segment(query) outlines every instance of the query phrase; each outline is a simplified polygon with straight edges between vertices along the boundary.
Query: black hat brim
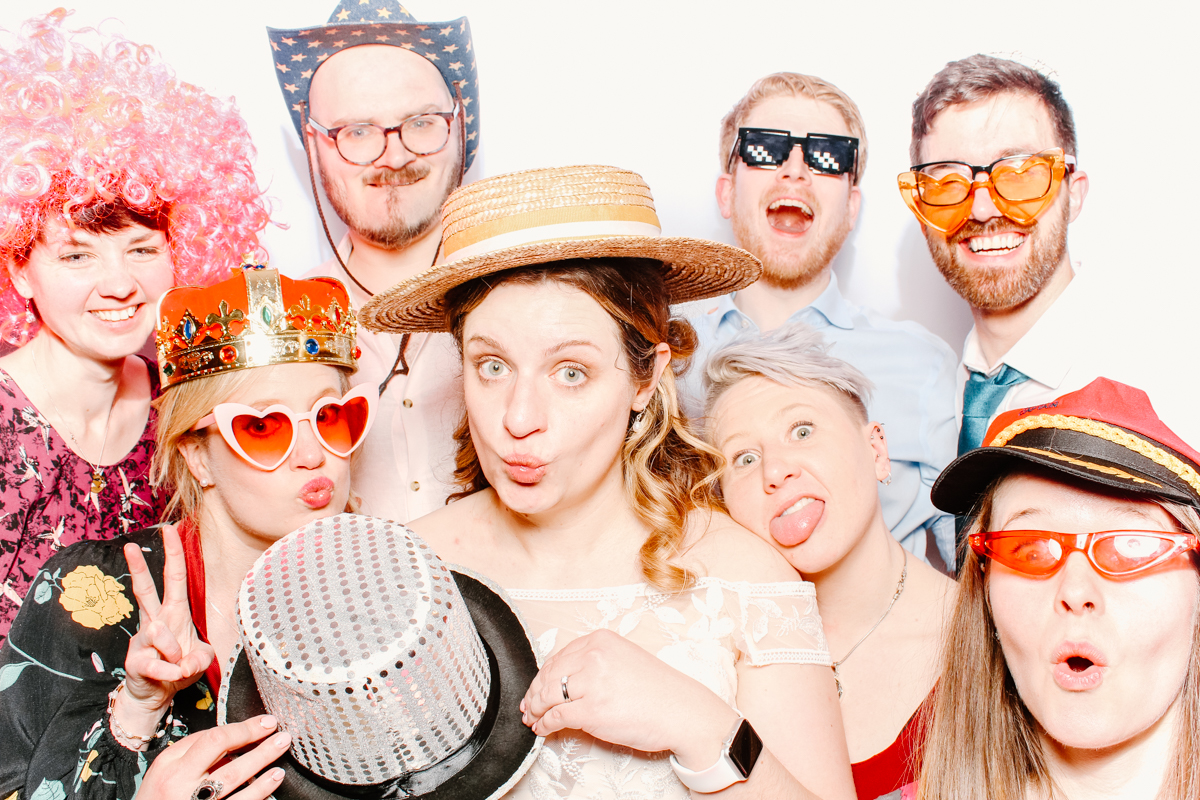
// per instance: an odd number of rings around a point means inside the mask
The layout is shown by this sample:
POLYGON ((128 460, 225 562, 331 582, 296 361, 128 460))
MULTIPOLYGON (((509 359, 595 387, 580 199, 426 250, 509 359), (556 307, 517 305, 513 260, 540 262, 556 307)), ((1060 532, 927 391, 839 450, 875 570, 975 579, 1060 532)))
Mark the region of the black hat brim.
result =
POLYGON ((1178 477, 1141 456, 1136 456, 1123 448, 1119 451, 1109 450, 1120 446, 1107 443, 1086 434, 1067 431, 1053 431, 1058 447, 1044 445, 1035 449, 1018 449, 1014 447, 981 447, 960 456, 942 471, 932 488, 931 499, 935 506, 943 511, 961 516, 971 514, 992 482, 1001 476, 1028 466, 1037 465, 1099 487, 1196 506, 1196 498, 1179 486, 1178 477), (1071 447, 1063 447, 1069 440, 1071 447))
MULTIPOLYGON (((283 782, 273 795, 279 800, 361 800, 365 798, 409 797, 431 800, 484 800, 504 795, 530 766, 536 753, 538 738, 522 721, 519 704, 539 669, 530 639, 515 610, 502 597, 477 578, 451 570, 488 654, 492 673, 492 689, 484 715, 474 736, 465 746, 439 764, 388 783, 365 786, 338 784, 322 779, 296 762, 289 751, 273 765, 285 769, 283 782)), ((259 694, 245 653, 241 652, 230 675, 226 703, 226 722, 233 723, 267 712, 259 694)))

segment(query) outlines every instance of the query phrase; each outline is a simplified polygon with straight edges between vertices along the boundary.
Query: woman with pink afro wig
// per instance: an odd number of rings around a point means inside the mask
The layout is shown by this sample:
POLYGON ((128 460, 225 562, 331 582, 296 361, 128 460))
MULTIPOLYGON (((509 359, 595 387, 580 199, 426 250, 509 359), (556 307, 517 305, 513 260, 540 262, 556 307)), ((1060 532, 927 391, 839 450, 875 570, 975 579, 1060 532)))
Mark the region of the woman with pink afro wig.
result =
POLYGON ((151 491, 148 470, 154 441, 156 369, 139 354, 154 327, 157 299, 174 284, 209 284, 227 275, 247 251, 259 254, 257 235, 270 219, 250 163, 254 153, 245 124, 233 104, 180 81, 151 48, 91 28, 67 29, 69 12, 61 9, 25 21, 19 34, 0 32, 0 336, 16 350, 0 358, 0 475, 16 477, 0 479, 0 642, 44 560, 59 548, 84 539, 105 539, 158 522, 166 498, 151 491))

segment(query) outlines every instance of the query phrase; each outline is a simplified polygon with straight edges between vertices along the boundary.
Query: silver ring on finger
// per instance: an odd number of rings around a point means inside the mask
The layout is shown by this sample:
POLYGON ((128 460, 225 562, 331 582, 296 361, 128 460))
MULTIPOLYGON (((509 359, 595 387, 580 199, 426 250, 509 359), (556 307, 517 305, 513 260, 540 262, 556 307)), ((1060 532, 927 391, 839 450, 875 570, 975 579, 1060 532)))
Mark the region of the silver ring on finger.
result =
POLYGON ((560 682, 562 695, 564 702, 571 702, 571 699, 569 695, 568 688, 569 675, 563 675, 560 682))
POLYGON ((191 796, 191 800, 216 800, 220 795, 223 789, 223 782, 212 778, 205 778, 196 788, 191 796))

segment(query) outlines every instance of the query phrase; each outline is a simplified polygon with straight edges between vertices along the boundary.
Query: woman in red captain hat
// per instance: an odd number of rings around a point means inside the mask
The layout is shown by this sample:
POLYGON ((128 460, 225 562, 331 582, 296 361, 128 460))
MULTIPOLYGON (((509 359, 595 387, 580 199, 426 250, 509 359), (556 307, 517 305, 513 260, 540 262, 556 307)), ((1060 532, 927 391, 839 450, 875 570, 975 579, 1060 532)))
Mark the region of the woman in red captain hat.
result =
POLYGON ((245 124, 233 106, 177 79, 150 48, 89 29, 66 28, 67 11, 60 9, 26 21, 21 34, 0 38, 0 270, 0 339, 20 348, 0 359, 0 472, 11 477, 0 486, 0 642, 4 638, 42 562, 60 548, 82 540, 107 539, 158 522, 167 498, 151 490, 148 472, 153 446, 155 413, 149 405, 158 388, 152 365, 138 355, 154 325, 154 302, 175 283, 210 283, 257 246, 257 234, 269 219, 250 164, 254 153, 245 124))
POLYGON ((917 796, 930 800, 968 800, 972 798, 1159 798, 1173 800, 1200 797, 1200 579, 1196 552, 1200 525, 1200 454, 1161 423, 1143 392, 1103 378, 1050 404, 1001 414, 989 429, 982 448, 961 456, 944 471, 933 489, 933 502, 948 512, 970 515, 959 599, 950 627, 917 796))
POLYGON ((331 277, 294 282, 273 270, 250 265, 214 287, 180 287, 166 293, 158 305, 157 347, 162 385, 152 477, 156 485, 174 487, 165 515, 179 525, 144 529, 111 540, 80 542, 57 553, 35 573, 30 593, 0 651, 0 797, 63 798, 67 796, 128 800, 137 792, 156 798, 260 800, 279 789, 282 770, 271 770, 235 796, 232 790, 283 753, 289 736, 279 731, 242 760, 222 766, 224 753, 274 732, 275 721, 257 718, 216 731, 218 688, 240 644, 234 614, 238 589, 249 567, 270 544, 309 522, 351 510, 350 457, 368 432, 377 396, 369 385, 349 389, 348 376, 357 367, 356 322, 344 287, 331 277), (200 791, 215 781, 229 791, 200 791))

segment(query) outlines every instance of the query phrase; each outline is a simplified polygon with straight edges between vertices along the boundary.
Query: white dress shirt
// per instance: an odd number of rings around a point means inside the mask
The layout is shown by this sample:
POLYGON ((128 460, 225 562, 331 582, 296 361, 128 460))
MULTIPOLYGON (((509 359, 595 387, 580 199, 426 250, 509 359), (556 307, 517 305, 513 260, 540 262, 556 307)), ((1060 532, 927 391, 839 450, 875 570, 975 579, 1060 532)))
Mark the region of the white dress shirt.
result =
POLYGON ((1144 390, 1162 421, 1188 444, 1200 447, 1200 432, 1194 412, 1181 413, 1200 387, 1192 365, 1178 361, 1179 348, 1145 335, 1145 326, 1150 309, 1126 308, 1120 298, 1110 295, 1075 264, 1076 275, 1062 293, 1017 343, 994 364, 987 364, 974 327, 968 334, 957 376, 956 413, 960 426, 964 387, 972 370, 991 376, 1006 364, 1028 376, 1029 380, 1011 387, 988 423, 1004 412, 1050 402, 1065 394, 1081 389, 1100 376, 1144 390))

